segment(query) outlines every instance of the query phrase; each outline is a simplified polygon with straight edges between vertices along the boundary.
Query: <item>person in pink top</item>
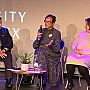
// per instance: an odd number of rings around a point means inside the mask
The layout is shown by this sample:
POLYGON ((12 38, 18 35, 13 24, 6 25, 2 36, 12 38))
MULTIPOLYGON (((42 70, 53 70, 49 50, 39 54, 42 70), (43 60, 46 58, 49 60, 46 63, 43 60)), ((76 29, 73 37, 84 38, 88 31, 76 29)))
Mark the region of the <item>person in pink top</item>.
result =
POLYGON ((90 18, 86 18, 88 19, 85 19, 85 30, 82 32, 81 33, 74 41, 72 45, 73 52, 68 55, 66 65, 67 72, 68 84, 66 88, 66 90, 71 90, 74 86, 73 81, 72 77, 73 79, 73 75, 75 71, 75 67, 77 67, 80 73, 86 81, 87 83, 87 90, 90 90, 90 78, 88 68, 90 68, 90 18))

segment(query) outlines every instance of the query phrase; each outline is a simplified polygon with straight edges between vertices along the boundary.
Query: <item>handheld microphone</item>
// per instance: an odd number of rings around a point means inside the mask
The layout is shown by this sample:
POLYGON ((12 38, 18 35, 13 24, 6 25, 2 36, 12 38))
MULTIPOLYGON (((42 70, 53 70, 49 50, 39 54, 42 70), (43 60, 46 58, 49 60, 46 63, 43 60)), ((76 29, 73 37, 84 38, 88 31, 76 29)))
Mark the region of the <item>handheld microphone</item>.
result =
POLYGON ((40 33, 42 33, 42 25, 40 25, 40 33))

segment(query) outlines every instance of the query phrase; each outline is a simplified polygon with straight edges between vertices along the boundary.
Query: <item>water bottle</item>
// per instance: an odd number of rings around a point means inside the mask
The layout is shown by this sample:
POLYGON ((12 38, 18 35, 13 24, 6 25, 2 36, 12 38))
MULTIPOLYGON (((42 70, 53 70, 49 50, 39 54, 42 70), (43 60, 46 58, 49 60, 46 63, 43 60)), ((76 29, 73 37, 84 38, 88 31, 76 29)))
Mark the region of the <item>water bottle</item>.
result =
POLYGON ((1 51, 2 44, 0 39, 0 49, 1 51))
POLYGON ((37 71, 38 71, 38 61, 37 54, 35 54, 34 59, 34 70, 37 71))

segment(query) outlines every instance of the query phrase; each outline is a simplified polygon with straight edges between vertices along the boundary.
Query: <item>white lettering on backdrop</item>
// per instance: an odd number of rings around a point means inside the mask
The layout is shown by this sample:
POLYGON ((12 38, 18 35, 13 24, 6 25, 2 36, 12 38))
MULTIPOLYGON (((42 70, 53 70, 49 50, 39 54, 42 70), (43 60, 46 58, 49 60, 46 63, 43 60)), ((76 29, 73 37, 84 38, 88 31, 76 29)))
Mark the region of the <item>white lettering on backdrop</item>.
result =
MULTIPOLYGON (((24 19, 27 12, 5 11, 4 12, 0 12, 0 15, 2 17, 3 16, 3 20, 4 22, 7 22, 8 17, 10 17, 11 22, 14 23, 15 20, 15 17, 16 15, 19 16, 20 19, 20 23, 23 23, 24 22, 24 19), (18 14, 18 15, 17 14, 18 14)), ((12 29, 14 33, 13 36, 12 35, 13 39, 15 38, 15 35, 17 39, 19 39, 19 35, 18 35, 19 27, 17 29, 13 27, 12 29)), ((9 29, 10 29, 10 28, 9 29)))

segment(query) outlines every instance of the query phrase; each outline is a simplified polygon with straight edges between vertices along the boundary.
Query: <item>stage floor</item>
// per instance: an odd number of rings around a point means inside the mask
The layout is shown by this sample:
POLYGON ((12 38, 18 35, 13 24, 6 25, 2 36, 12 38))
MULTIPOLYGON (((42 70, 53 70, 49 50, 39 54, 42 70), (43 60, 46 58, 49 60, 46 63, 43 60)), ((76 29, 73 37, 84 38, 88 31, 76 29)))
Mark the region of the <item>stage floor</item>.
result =
MULTIPOLYGON (((82 79, 81 80, 82 86, 80 87, 79 85, 78 78, 74 78, 74 82, 75 86, 72 90, 86 90, 86 81, 82 79)), ((13 88, 9 89, 11 88, 5 88, 5 83, 4 72, 0 72, 0 90, 15 90, 15 86, 14 84, 13 88)), ((44 90, 66 90, 64 89, 66 82, 66 77, 65 80, 65 84, 60 83, 60 85, 56 87, 51 87, 51 88, 47 85, 48 86, 44 87, 44 90)), ((20 90, 39 90, 39 88, 36 88, 38 87, 34 84, 35 85, 28 85, 22 86, 21 85, 20 90)), ((15 81, 14 79, 14 83, 15 85, 15 81)))

